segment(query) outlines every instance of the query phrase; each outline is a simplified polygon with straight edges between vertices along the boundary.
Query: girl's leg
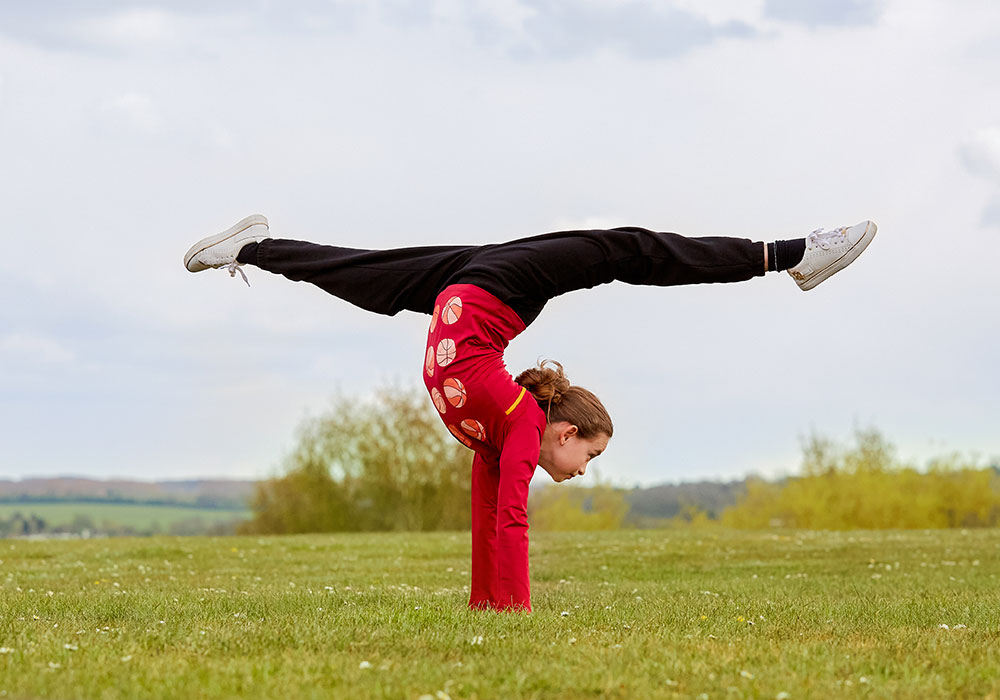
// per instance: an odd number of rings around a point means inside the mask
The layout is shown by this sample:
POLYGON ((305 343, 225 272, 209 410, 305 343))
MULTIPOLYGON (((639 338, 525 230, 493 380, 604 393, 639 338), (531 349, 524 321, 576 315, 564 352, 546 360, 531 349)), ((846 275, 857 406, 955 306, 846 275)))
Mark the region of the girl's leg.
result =
POLYGON ((808 291, 853 261, 871 241, 877 229, 872 221, 827 232, 815 231, 806 238, 767 245, 741 238, 711 237, 692 238, 631 227, 602 230, 557 232, 493 245, 420 247, 375 251, 267 238, 267 220, 259 215, 245 219, 225 233, 198 241, 185 256, 185 265, 192 273, 211 267, 227 267, 233 275, 241 264, 252 264, 297 281, 307 281, 359 307, 391 316, 403 309, 431 314, 436 295, 447 285, 457 283, 475 284, 495 295, 513 309, 527 325, 535 319, 549 299, 567 292, 619 280, 630 284, 663 286, 742 281, 765 274, 765 254, 770 269, 788 269, 800 288, 808 291))
POLYGON ((469 246, 416 247, 385 250, 353 249, 292 240, 269 238, 242 248, 237 259, 239 263, 249 263, 292 280, 309 282, 329 293, 364 309, 382 314, 393 315, 403 310, 432 314, 435 297, 445 285, 445 281, 461 267, 477 248, 469 246))
POLYGON ((592 287, 617 280, 631 284, 665 286, 703 283, 744 281, 765 273, 764 244, 747 239, 719 237, 689 238, 677 234, 655 232, 640 228, 627 227, 607 230, 557 232, 479 248, 473 251, 468 261, 447 283, 473 283, 492 293, 515 310, 526 324, 531 323, 549 299, 574 290, 592 287))
POLYGON ((233 276, 237 271, 247 279, 240 267, 245 264, 252 264, 293 280, 313 283, 329 293, 367 310, 392 316, 403 309, 431 314, 436 294, 445 286, 445 280, 461 267, 477 248, 469 246, 423 247, 379 251, 320 245, 305 242, 270 238, 267 218, 261 215, 252 215, 242 220, 226 231, 200 240, 187 251, 184 258, 185 267, 192 272, 225 267, 233 276))

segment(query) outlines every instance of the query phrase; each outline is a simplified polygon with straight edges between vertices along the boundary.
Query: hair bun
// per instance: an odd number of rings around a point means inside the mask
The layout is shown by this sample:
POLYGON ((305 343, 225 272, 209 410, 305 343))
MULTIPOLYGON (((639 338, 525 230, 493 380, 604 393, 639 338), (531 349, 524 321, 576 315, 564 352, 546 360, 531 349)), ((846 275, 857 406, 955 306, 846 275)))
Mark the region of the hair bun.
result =
POLYGON ((589 438, 603 434, 610 438, 613 433, 613 424, 604 406, 593 393, 581 387, 571 386, 560 363, 550 360, 541 360, 536 367, 523 371, 514 380, 531 393, 538 405, 545 413, 547 423, 567 421, 578 427, 580 438, 589 438))
POLYGON ((566 377, 562 366, 559 362, 551 360, 542 360, 537 367, 526 370, 518 375, 515 380, 519 384, 527 389, 536 399, 540 403, 559 404, 562 400, 563 395, 570 387, 570 382, 566 377))

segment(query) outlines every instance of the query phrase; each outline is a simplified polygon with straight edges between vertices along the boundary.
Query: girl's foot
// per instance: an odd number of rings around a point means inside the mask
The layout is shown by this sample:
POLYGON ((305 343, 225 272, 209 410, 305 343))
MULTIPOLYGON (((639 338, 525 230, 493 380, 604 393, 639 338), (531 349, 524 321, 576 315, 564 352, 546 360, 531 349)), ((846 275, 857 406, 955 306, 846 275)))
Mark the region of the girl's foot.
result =
POLYGON ((806 237, 806 249, 802 259, 798 264, 787 271, 803 291, 811 290, 825 280, 846 267, 860 255, 872 240, 877 230, 877 225, 869 220, 848 228, 843 227, 829 231, 816 230, 806 237))
POLYGON ((262 241, 269 237, 268 221, 265 216, 257 214, 245 218, 222 233, 204 238, 193 245, 184 256, 184 265, 190 272, 197 272, 212 268, 227 268, 233 277, 238 270, 246 282, 246 276, 240 268, 241 264, 237 260, 238 253, 248 243, 262 241))

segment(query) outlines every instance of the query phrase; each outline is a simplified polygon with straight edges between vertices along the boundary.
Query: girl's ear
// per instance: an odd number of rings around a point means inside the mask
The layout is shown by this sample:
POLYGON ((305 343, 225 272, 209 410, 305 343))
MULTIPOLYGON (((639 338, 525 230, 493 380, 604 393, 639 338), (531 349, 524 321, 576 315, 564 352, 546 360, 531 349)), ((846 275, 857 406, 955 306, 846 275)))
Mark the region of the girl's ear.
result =
POLYGON ((571 437, 572 437, 578 433, 578 427, 575 425, 569 424, 561 431, 560 436, 560 442, 563 443, 571 437))

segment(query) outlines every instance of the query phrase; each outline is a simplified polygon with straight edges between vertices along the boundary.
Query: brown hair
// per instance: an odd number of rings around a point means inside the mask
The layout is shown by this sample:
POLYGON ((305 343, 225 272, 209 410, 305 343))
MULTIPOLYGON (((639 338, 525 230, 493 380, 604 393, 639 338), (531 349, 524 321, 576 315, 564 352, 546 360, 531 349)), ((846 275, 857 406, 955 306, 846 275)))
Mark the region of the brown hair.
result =
POLYGON ((524 370, 514 380, 530 392, 540 406, 546 413, 548 423, 566 421, 577 426, 580 438, 587 439, 592 438, 602 433, 610 438, 613 433, 613 425, 607 410, 598 398, 590 391, 578 386, 572 386, 566 377, 562 365, 558 362, 551 360, 542 360, 537 367, 524 370))

